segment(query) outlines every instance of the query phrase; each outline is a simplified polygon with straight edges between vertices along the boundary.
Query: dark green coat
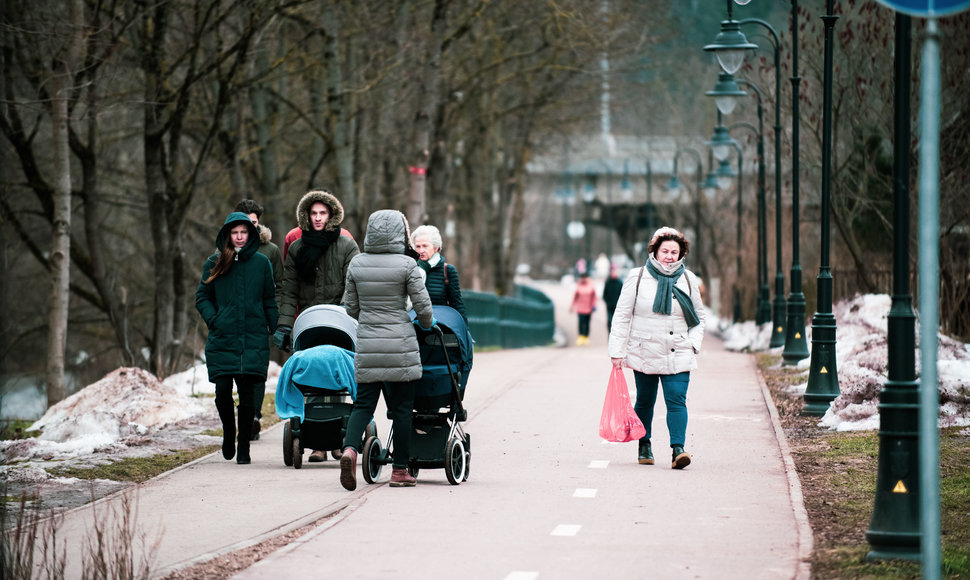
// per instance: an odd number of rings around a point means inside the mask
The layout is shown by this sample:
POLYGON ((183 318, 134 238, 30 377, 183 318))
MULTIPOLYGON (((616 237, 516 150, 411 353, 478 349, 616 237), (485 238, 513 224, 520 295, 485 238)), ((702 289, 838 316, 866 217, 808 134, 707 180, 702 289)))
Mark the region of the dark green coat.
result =
POLYGON ((416 263, 426 272, 426 287, 433 305, 447 305, 458 311, 463 318, 467 318, 463 302, 458 272, 452 264, 445 262, 444 257, 439 255, 440 259, 433 267, 426 261, 420 260, 416 263), (447 281, 444 273, 447 266, 447 281))
POLYGON ((235 212, 228 216, 216 239, 216 248, 223 248, 232 226, 242 223, 250 225, 249 242, 237 253, 237 259, 229 270, 208 284, 204 283, 219 258, 218 252, 209 257, 203 266, 202 277, 196 293, 196 306, 209 331, 205 349, 207 368, 210 382, 222 376, 242 374, 255 376, 265 380, 269 359, 269 334, 275 330, 278 314, 272 265, 264 255, 258 252, 260 241, 256 229, 246 214, 235 212))

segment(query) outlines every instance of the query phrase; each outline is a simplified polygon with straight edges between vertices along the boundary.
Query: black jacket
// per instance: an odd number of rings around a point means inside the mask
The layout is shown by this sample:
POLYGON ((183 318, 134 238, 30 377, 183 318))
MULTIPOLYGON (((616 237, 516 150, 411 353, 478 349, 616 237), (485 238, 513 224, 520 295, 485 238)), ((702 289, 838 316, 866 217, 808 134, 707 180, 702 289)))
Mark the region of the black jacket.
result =
POLYGON ((419 260, 418 264, 426 271, 426 288, 433 304, 450 306, 460 313, 467 322, 467 317, 462 299, 460 283, 457 269, 452 265, 446 263, 442 256, 437 264, 433 267, 423 260, 419 260), (447 281, 444 273, 447 266, 447 281))

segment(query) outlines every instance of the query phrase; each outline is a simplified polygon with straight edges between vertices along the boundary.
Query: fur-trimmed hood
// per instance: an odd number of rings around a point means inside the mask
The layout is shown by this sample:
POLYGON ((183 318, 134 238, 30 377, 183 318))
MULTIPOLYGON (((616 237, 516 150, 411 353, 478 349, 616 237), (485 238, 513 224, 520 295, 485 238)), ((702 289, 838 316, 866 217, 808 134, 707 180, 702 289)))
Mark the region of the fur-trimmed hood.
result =
POLYGON ((309 210, 314 203, 320 202, 325 204, 329 208, 330 216, 325 226, 324 231, 334 231, 339 230, 344 217, 344 211, 342 205, 336 197, 330 192, 326 190, 320 189, 318 190, 313 190, 304 195, 298 204, 296 212, 297 223, 300 229, 304 231, 309 231, 312 227, 310 223, 309 210))
POLYGON ((259 234, 259 240, 261 244, 266 244, 272 241, 272 234, 271 230, 266 226, 261 224, 257 227, 259 234))

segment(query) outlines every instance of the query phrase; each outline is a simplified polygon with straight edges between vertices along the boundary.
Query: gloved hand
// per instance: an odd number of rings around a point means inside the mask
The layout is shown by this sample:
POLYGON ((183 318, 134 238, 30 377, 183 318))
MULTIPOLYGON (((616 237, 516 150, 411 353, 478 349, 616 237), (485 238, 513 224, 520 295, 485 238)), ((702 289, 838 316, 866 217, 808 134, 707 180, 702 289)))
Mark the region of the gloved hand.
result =
POLYGON ((437 327, 437 321, 433 316, 431 325, 428 329, 422 326, 417 318, 413 319, 413 323, 424 331, 430 331, 437 327))
POLYGON ((291 328, 286 326, 278 326, 278 327, 273 336, 273 344, 279 349, 285 351, 290 351, 290 342, 291 328))

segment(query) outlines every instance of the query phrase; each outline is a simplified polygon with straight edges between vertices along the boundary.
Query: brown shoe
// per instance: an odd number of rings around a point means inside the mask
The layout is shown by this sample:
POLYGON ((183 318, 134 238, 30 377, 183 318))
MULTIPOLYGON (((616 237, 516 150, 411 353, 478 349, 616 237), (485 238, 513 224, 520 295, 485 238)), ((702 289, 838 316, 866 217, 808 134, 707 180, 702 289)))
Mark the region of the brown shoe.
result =
POLYGON ((356 474, 357 452, 353 449, 349 447, 343 451, 340 461, 340 469, 341 467, 340 480, 341 484, 346 490, 351 491, 355 490, 357 485, 356 474))
POLYGON ((337 460, 341 459, 343 453, 341 449, 335 449, 330 451, 331 457, 332 457, 337 460))
POLYGON ((407 468, 393 468, 390 483, 390 487, 412 487, 416 485, 416 479, 408 473, 407 468))
POLYGON ((308 462, 322 462, 326 461, 327 456, 326 451, 320 450, 313 450, 308 458, 308 462))

